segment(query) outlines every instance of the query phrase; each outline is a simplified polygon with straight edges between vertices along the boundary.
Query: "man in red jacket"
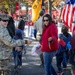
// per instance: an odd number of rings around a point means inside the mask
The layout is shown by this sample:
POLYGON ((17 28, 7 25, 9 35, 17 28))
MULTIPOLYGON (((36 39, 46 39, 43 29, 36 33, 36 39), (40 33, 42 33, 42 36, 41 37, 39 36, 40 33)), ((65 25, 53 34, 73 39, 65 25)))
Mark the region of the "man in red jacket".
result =
POLYGON ((44 65, 46 73, 46 75, 52 75, 50 74, 54 75, 57 75, 54 68, 53 67, 51 63, 52 63, 52 59, 55 55, 57 50, 58 50, 58 31, 56 26, 52 21, 52 19, 50 15, 48 14, 47 14, 43 16, 43 23, 44 23, 43 27, 43 31, 41 41, 42 49, 44 56, 44 65))

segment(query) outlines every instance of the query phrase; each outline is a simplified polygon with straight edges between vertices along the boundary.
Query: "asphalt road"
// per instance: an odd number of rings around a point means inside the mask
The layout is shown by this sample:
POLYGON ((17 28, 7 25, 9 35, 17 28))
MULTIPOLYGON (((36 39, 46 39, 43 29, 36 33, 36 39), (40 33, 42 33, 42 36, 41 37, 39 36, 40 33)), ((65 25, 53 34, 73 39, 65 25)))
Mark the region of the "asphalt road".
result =
MULTIPOLYGON (((17 70, 18 71, 14 70, 14 65, 13 58, 12 56, 11 65, 11 75, 45 75, 44 67, 41 67, 39 66, 41 62, 40 63, 40 58, 37 56, 32 55, 31 51, 32 47, 35 43, 34 41, 27 49, 26 52, 26 54, 23 54, 23 61, 22 68, 21 69, 17 69, 17 70)), ((71 75, 71 67, 72 66, 68 65, 68 69, 66 70, 64 70, 64 75, 71 75)), ((57 70, 56 63, 56 61, 55 56, 52 63, 56 70, 57 70)))

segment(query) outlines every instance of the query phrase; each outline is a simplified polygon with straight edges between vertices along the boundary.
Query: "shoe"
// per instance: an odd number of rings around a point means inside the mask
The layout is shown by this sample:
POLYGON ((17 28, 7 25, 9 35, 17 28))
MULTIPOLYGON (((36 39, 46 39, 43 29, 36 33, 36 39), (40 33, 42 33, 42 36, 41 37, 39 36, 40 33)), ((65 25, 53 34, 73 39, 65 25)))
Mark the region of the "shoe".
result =
POLYGON ((17 66, 14 66, 14 69, 17 69, 17 66))
POLYGON ((65 73, 63 72, 57 72, 58 75, 63 75, 65 73))
POLYGON ((40 67, 44 67, 44 64, 40 64, 40 67))
POLYGON ((23 66, 18 66, 19 69, 23 68, 21 67, 23 66))

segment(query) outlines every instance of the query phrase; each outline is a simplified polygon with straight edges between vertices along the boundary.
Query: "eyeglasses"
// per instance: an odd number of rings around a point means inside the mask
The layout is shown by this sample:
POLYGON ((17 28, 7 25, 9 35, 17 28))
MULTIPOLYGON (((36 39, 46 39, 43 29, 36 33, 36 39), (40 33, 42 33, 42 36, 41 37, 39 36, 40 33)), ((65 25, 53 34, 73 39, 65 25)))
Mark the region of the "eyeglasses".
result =
POLYGON ((49 21, 47 18, 46 20, 42 20, 45 22, 45 21, 49 21))

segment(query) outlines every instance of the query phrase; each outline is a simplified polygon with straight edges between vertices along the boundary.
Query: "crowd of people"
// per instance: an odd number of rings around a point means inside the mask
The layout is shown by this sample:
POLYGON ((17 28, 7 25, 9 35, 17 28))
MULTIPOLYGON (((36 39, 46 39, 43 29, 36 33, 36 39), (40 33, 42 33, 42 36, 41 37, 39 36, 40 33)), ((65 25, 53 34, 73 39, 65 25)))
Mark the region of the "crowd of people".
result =
POLYGON ((40 54, 41 66, 43 66, 45 70, 46 75, 55 75, 59 74, 61 75, 65 72, 62 70, 67 69, 67 65, 68 63, 72 64, 72 70, 74 74, 75 72, 75 45, 74 47, 75 39, 75 32, 74 30, 72 34, 69 33, 69 28, 65 25, 63 24, 61 28, 61 33, 58 34, 58 28, 54 21, 53 20, 51 16, 52 15, 46 14, 42 9, 39 14, 40 16, 37 21, 36 20, 33 24, 31 20, 29 20, 31 19, 27 17, 25 21, 23 17, 24 16, 20 16, 19 18, 19 22, 17 26, 15 26, 16 22, 15 24, 14 21, 13 17, 10 17, 6 14, 4 14, 0 13, 0 51, 5 50, 3 51, 8 50, 11 52, 12 50, 14 59, 15 67, 13 68, 17 68, 17 67, 21 68, 22 64, 22 52, 25 47, 25 44, 31 44, 32 41, 30 40, 26 40, 25 37, 26 36, 24 32, 25 30, 25 26, 28 25, 28 37, 31 37, 32 35, 32 31, 33 29, 33 33, 35 40, 37 40, 41 45, 41 47, 42 53, 40 54), (55 69, 52 64, 52 60, 55 55, 56 59, 56 64, 58 71, 57 73, 55 70, 55 69))
POLYGON ((74 35, 74 30, 72 34, 69 32, 69 28, 65 25, 64 24, 63 22, 62 25, 61 24, 59 25, 60 27, 61 25, 60 32, 59 31, 58 24, 57 26, 56 24, 53 20, 51 16, 51 15, 43 13, 43 12, 42 10, 39 14, 40 16, 38 20, 34 23, 34 37, 40 42, 42 49, 41 47, 42 52, 41 56, 40 54, 42 61, 41 59, 42 65, 44 65, 45 70, 46 74, 47 75, 59 75, 57 74, 62 75, 64 74, 64 69, 67 69, 67 65, 68 63, 72 65, 72 75, 74 75, 75 73, 75 53, 74 48, 75 50, 74 46, 75 48, 74 43, 74 39, 75 41, 74 37, 75 33, 74 35), (56 59, 56 65, 58 70, 57 73, 52 65, 52 60, 55 55, 56 59), (38 38, 38 33, 40 37, 41 35, 40 40, 38 40, 39 36, 38 38))
MULTIPOLYGON (((8 15, 4 13, 0 13, 0 30, 1 28, 0 32, 1 30, 0 35, 0 52, 2 53, 2 57, 0 59, 4 58, 7 56, 3 53, 1 52, 4 51, 4 52, 8 50, 8 52, 10 52, 8 55, 12 54, 10 53, 13 52, 14 60, 15 65, 14 68, 18 68, 17 67, 21 68, 22 64, 22 51, 24 47, 25 44, 30 44, 31 42, 31 40, 28 40, 24 39, 24 21, 21 19, 17 28, 16 28, 14 24, 14 20, 13 17, 9 16, 8 15)), ((9 55, 8 59, 10 57, 9 55)))

